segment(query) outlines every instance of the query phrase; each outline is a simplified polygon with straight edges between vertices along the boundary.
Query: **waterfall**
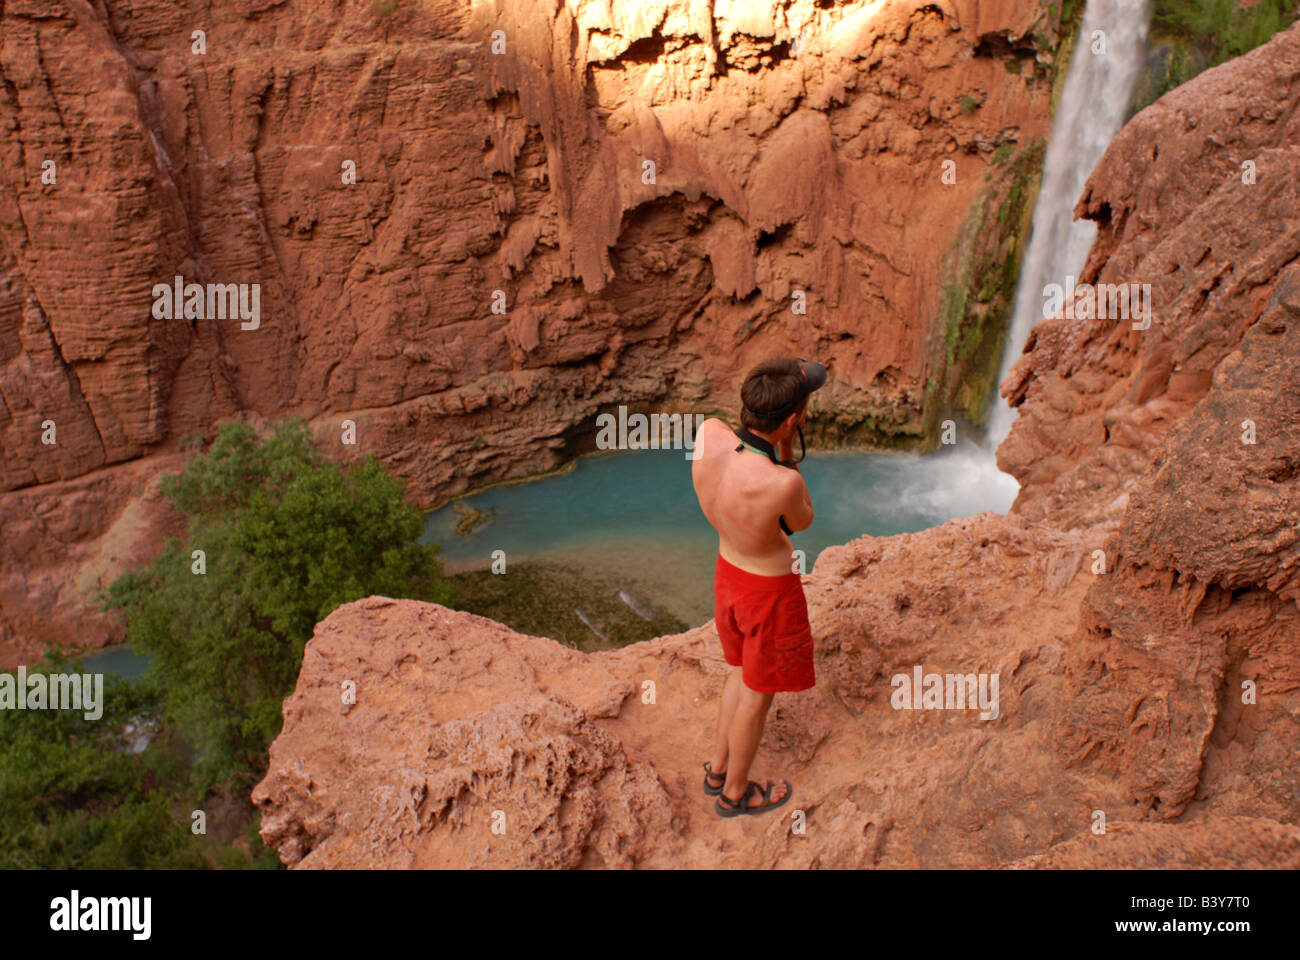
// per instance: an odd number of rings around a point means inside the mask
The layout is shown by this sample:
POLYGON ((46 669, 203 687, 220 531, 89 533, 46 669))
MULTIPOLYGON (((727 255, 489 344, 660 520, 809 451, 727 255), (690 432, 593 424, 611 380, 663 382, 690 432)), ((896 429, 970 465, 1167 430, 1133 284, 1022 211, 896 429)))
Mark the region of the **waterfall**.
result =
MULTIPOLYGON (((1076 277, 1096 236, 1096 226, 1090 221, 1073 221, 1073 208, 1083 191, 1087 179, 1112 139, 1123 126, 1145 55, 1145 42, 1150 20, 1150 0, 1088 0, 1081 27, 1056 114, 1045 159, 1041 186, 1033 216, 1031 239, 1021 267, 1003 361, 998 379, 999 386, 1019 357, 1032 327, 1042 319, 1043 288, 1050 283, 1065 284, 1068 276, 1076 277), (1100 30, 1106 46, 1104 55, 1093 53, 1094 35, 1100 30)), ((1007 436, 1016 415, 1000 396, 995 398, 984 443, 991 452, 1007 436)))

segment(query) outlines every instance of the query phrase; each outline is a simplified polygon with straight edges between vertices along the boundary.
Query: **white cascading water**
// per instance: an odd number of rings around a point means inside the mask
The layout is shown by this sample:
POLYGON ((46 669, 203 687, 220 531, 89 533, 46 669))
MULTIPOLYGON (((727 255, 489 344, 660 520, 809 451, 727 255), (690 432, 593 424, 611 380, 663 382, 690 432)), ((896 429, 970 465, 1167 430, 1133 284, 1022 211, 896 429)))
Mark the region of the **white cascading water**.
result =
MULTIPOLYGON (((1097 235, 1093 221, 1073 219, 1073 210, 1094 167, 1124 123, 1138 77, 1143 66, 1150 15, 1150 0, 1088 0, 1077 42, 1058 106, 1045 159, 1042 181, 1034 212, 1030 243, 1022 262, 1004 356, 998 379, 1000 385, 1018 358, 1033 326, 1043 319, 1044 287, 1053 283, 1065 285, 1068 276, 1077 276, 1097 235), (1105 54, 1093 53, 1094 39, 1098 32, 1104 37, 1105 54)), ((1017 414, 999 396, 995 401, 986 432, 986 445, 993 450, 1006 437, 1017 414)))
MULTIPOLYGON (((1144 60, 1151 0, 1088 0, 1072 59, 1059 102, 1045 159, 1042 181, 1033 216, 1031 238, 1021 266, 1003 360, 997 382, 999 386, 1021 354, 1032 327, 1043 318, 1044 288, 1051 283, 1065 284, 1069 276, 1077 276, 1097 233, 1092 221, 1073 221, 1073 210, 1095 165, 1123 125, 1144 60), (1100 48, 1099 34, 1104 37, 1105 53, 1093 53, 1100 48)), ((1005 512, 1017 496, 1019 483, 996 467, 995 450, 1008 433, 1017 415, 1000 396, 995 398, 985 433, 974 452, 968 444, 958 444, 935 465, 960 492, 933 490, 940 499, 958 499, 962 504, 981 503, 982 508, 1005 512), (963 455, 955 454, 964 445, 963 455)))

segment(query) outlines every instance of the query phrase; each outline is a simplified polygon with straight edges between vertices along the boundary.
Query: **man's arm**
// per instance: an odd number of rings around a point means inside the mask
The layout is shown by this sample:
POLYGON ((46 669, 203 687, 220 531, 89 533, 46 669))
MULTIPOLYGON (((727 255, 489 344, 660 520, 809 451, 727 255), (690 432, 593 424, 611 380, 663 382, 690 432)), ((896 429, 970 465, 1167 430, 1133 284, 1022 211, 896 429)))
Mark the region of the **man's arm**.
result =
POLYGON ((788 471, 782 498, 783 506, 781 514, 792 533, 810 528, 814 518, 814 511, 806 484, 797 467, 788 471))

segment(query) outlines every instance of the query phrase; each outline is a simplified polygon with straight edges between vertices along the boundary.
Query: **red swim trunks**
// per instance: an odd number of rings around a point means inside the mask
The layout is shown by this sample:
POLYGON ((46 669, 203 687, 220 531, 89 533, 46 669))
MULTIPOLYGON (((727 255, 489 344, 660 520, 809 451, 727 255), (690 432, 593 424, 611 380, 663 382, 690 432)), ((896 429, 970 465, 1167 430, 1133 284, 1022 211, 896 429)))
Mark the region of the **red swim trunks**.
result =
POLYGON ((715 572, 715 621, 726 661, 730 665, 743 667, 743 681, 748 688, 761 693, 792 692, 808 689, 815 685, 812 635, 800 575, 764 576, 742 570, 719 556, 715 572))

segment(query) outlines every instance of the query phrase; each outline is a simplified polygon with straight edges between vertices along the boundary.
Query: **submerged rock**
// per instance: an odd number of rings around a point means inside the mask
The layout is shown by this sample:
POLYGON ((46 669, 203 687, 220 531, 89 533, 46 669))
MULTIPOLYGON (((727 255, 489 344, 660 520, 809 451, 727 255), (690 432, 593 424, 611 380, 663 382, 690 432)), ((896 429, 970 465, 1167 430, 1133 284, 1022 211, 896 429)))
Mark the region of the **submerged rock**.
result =
POLYGON ((481 528, 492 520, 496 514, 494 509, 482 510, 459 503, 452 503, 451 508, 460 518, 457 522, 455 529, 457 536, 467 536, 481 528))

